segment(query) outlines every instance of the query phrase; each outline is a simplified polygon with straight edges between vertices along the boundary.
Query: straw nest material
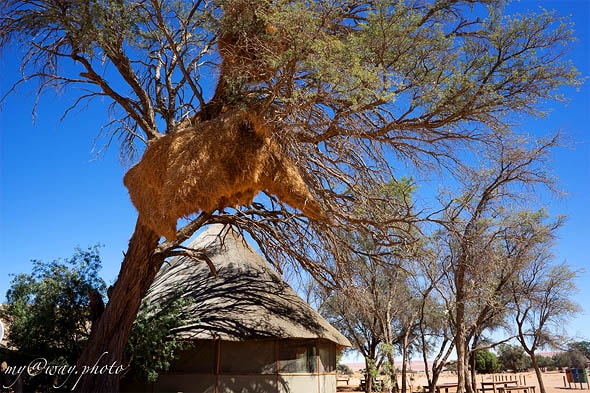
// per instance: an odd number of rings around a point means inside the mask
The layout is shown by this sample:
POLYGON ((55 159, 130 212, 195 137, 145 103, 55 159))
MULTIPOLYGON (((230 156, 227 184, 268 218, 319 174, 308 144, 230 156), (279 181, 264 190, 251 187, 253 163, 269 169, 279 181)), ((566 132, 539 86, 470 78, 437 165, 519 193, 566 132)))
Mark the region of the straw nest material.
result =
POLYGON ((279 200, 299 210, 310 219, 324 221, 328 220, 310 192, 296 166, 270 138, 272 131, 261 117, 241 111, 235 110, 224 113, 220 117, 178 131, 155 140, 147 148, 140 162, 130 169, 123 179, 132 200, 139 213, 139 220, 160 235, 172 240, 176 238, 176 219, 201 211, 209 213, 227 207, 234 207, 250 203, 258 192, 264 190, 277 196, 279 200))

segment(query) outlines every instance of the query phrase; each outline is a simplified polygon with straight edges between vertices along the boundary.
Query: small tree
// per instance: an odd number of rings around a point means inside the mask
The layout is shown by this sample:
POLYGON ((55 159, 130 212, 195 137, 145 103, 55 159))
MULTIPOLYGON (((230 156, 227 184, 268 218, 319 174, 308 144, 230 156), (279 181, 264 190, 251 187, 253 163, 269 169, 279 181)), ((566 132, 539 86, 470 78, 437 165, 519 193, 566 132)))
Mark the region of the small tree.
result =
POLYGON ((541 393, 545 393, 545 389, 539 364, 538 365, 536 352, 545 346, 559 347, 564 338, 563 326, 567 320, 578 312, 580 307, 570 298, 577 289, 574 280, 579 273, 564 263, 551 265, 552 256, 545 246, 537 252, 537 256, 529 268, 521 272, 513 287, 515 321, 517 329, 517 338, 523 349, 530 357, 540 388, 541 393))
POLYGON ((569 351, 562 352, 553 356, 553 361, 556 367, 563 368, 585 368, 588 360, 582 353, 576 350, 567 350, 569 351))
POLYGON ((6 295, 7 303, 0 311, 1 315, 10 325, 8 340, 10 346, 14 346, 22 354, 29 357, 42 357, 50 361, 67 361, 72 365, 80 355, 83 346, 90 334, 92 315, 90 294, 97 292, 101 296, 106 292, 106 284, 98 275, 101 265, 98 245, 84 250, 77 248, 71 258, 64 260, 58 259, 48 263, 38 260, 32 260, 33 268, 31 274, 17 274, 11 281, 10 287, 6 295))
POLYGON ((349 375, 349 376, 353 374, 353 371, 348 365, 339 363, 337 366, 337 372, 340 374, 345 375, 349 375))
POLYGON ((524 370, 528 368, 530 364, 530 360, 523 349, 519 346, 515 346, 507 344, 503 344, 498 347, 498 357, 503 370, 507 371, 511 370, 516 373, 516 372, 524 370))
POLYGON ((576 350, 583 354, 586 358, 590 360, 590 341, 577 341, 579 342, 574 342, 568 345, 569 349, 570 350, 576 350))
POLYGON ((488 350, 482 350, 476 352, 475 356, 476 360, 476 371, 480 373, 493 373, 499 371, 500 365, 498 358, 495 354, 488 350))
POLYGON ((549 368, 554 366, 554 361, 552 357, 551 357, 539 355, 535 358, 537 358, 537 362, 539 367, 542 368, 549 368))
POLYGON ((149 302, 144 302, 140 308, 137 319, 134 323, 126 348, 126 354, 129 359, 133 378, 144 381, 153 382, 157 380, 159 373, 168 371, 172 360, 176 357, 177 351, 188 349, 192 347, 191 341, 177 339, 171 332, 186 324, 191 323, 191 319, 183 314, 183 308, 188 305, 188 301, 179 296, 174 296, 165 303, 149 302))
MULTIPOLYGON (((85 250, 77 249, 71 259, 63 260, 59 259, 48 263, 37 260, 33 260, 33 269, 31 274, 20 274, 15 276, 7 293, 7 305, 0 310, 1 316, 10 323, 9 345, 16 347, 20 355, 30 359, 40 357, 47 359, 50 363, 63 362, 73 364, 81 353, 82 347, 90 334, 91 323, 96 317, 93 313, 92 301, 95 295, 102 296, 106 291, 106 284, 99 276, 101 265, 98 245, 85 250)), ((170 333, 173 329, 191 322, 190 318, 183 315, 182 310, 187 301, 177 297, 163 303, 144 302, 134 323, 126 349, 126 356, 131 366, 133 376, 150 382, 155 381, 159 373, 168 369, 176 351, 190 347, 190 342, 176 340, 170 333)))
MULTIPOLYGON (((376 238, 353 230, 346 233, 349 243, 356 252, 351 252, 346 265, 339 267, 339 274, 345 278, 338 288, 328 291, 322 290, 326 299, 320 311, 346 334, 353 344, 364 356, 368 375, 374 375, 378 372, 387 370, 388 377, 392 382, 396 380, 396 371, 394 367, 394 348, 399 346, 402 357, 402 393, 406 390, 405 377, 409 350, 415 333, 420 306, 416 304, 416 295, 412 287, 412 276, 407 265, 411 265, 415 251, 419 249, 411 235, 418 229, 408 225, 404 232, 391 231, 392 244, 384 245, 376 238)), ((394 180, 375 187, 374 197, 388 201, 388 205, 372 206, 360 202, 357 208, 367 217, 380 215, 387 220, 395 221, 411 215, 412 204, 411 197, 415 187, 411 179, 403 178, 398 181, 394 180)), ((371 392, 373 380, 367 376, 366 392, 371 392)))

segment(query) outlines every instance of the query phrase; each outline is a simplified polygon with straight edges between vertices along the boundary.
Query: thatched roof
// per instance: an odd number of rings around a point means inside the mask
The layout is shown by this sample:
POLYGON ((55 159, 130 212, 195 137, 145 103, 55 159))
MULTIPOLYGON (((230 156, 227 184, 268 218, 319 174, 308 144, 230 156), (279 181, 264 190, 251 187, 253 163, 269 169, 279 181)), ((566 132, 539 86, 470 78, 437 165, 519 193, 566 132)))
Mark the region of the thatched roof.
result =
POLYGON ((229 226, 214 225, 209 227, 192 242, 188 247, 206 255, 217 269, 218 277, 212 276, 206 262, 186 257, 175 257, 158 274, 148 293, 147 301, 160 301, 181 296, 192 300, 184 311, 196 322, 174 331, 178 337, 186 339, 218 339, 237 341, 251 339, 282 338, 322 338, 332 341, 341 346, 351 346, 350 342, 295 293, 259 254, 252 250, 243 237, 229 226))

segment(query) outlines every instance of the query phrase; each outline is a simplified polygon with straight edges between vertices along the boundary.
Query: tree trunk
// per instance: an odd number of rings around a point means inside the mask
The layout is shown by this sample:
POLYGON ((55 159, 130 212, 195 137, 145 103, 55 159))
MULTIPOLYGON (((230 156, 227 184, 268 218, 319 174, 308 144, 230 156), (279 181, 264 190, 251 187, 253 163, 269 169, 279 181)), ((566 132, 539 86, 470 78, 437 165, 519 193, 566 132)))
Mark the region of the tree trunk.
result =
POLYGON ((390 365, 390 371, 391 387, 390 392, 395 393, 399 393, 398 389, 397 380, 397 373, 395 367, 395 362, 393 350, 393 345, 389 351, 388 351, 387 355, 388 361, 390 365))
POLYGON ((470 351, 470 357, 469 355, 470 363, 470 385, 469 383, 470 389, 467 390, 473 393, 477 390, 476 369, 476 352, 470 351))
MULTIPOLYGON (((456 291, 455 338, 455 345, 457 356, 457 393, 465 393, 466 357, 466 339, 465 316, 466 312, 465 307, 465 288, 466 262, 463 257, 460 257, 454 279, 456 291)), ((463 250, 464 256, 467 252, 463 250)))
POLYGON ((374 366, 375 361, 376 361, 374 357, 372 359, 366 358, 365 359, 366 372, 365 375, 365 393, 372 393, 372 369, 374 366), (371 362, 372 360, 373 364, 371 362))
POLYGON ((435 392, 435 388, 442 370, 440 369, 436 370, 433 370, 432 377, 432 378, 429 382, 428 391, 429 393, 433 393, 435 392))
POLYGON ((465 373, 464 350, 464 345, 460 342, 463 338, 463 335, 458 332, 457 335, 457 341, 456 345, 457 355, 457 393, 465 393, 465 373))
MULTIPOLYGON (((457 304, 457 309, 455 346, 457 355, 457 393, 465 393, 465 354, 466 350, 465 345, 464 313, 463 301, 458 299, 457 304)), ((459 299, 459 291, 457 291, 457 296, 459 299)))
POLYGON ((539 386, 540 393, 545 393, 546 391, 544 385, 542 376, 542 372, 538 364, 538 362, 535 354, 534 351, 529 353, 529 355, 531 359, 532 366, 534 367, 535 372, 539 386))
POLYGON ((407 391, 407 373, 408 345, 408 339, 407 334, 404 334, 403 338, 402 349, 402 368, 401 372, 402 378, 402 384, 401 391, 402 393, 406 393, 407 391))
MULTIPOLYGON (((447 343, 447 339, 444 339, 438 354, 435 358, 432 364, 432 368, 429 369, 427 357, 424 345, 423 348, 423 356, 425 368, 426 373, 428 381, 428 393, 434 393, 436 385, 444 367, 453 347, 452 345, 445 350, 447 343), (430 369, 432 372, 430 375, 430 369)), ((424 334, 422 340, 424 344, 424 334)))
POLYGON ((108 303, 101 317, 96 326, 92 326, 92 332, 77 365, 77 373, 75 383, 75 391, 82 392, 112 393, 119 391, 119 382, 124 364, 124 350, 132 325, 136 318, 140 303, 160 268, 164 257, 154 255, 154 251, 158 245, 160 237, 150 229, 138 222, 129 243, 128 251, 124 258, 119 275, 108 303))

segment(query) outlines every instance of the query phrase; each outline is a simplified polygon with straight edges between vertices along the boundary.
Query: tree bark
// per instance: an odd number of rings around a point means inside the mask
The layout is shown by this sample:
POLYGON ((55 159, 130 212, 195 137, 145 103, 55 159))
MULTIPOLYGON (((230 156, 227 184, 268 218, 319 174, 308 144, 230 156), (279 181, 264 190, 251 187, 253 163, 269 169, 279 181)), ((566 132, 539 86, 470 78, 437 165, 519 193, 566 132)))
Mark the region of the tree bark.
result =
POLYGON ((542 376, 542 372, 538 364, 537 358, 535 352, 533 351, 529 353, 529 354, 533 368, 534 368, 540 390, 540 393, 546 393, 546 392, 542 376))
POLYGON ((395 362, 394 355, 392 347, 388 352, 387 356, 389 364, 390 364, 390 371, 391 387, 390 392, 395 393, 399 393, 397 383, 397 373, 395 367, 395 362))
POLYGON ((123 370, 119 366, 126 367, 124 360, 124 348, 137 314, 141 301, 159 270, 163 261, 163 256, 154 254, 160 238, 156 233, 138 221, 133 234, 129 242, 129 247, 122 264, 120 272, 109 301, 102 316, 96 326, 92 326, 92 332, 77 365, 77 371, 74 389, 78 392, 84 392, 111 393, 119 391, 119 381, 123 370))
POLYGON ((365 357, 366 374, 365 383, 365 393, 372 393, 373 387, 373 372, 377 365, 377 347, 380 343, 377 341, 371 340, 370 344, 368 344, 368 348, 367 354, 365 357))
POLYGON ((466 378, 466 393, 473 393, 477 390, 476 383, 476 363, 475 352, 469 350, 468 359, 468 366, 466 369, 467 373, 466 378))
POLYGON ((464 291, 465 269, 465 262, 461 260, 459 263, 455 277, 456 298, 455 339, 455 345, 457 357, 457 393, 464 393, 465 391, 466 346, 465 341, 466 334, 465 325, 465 295, 464 291))
POLYGON ((408 331, 406 331, 403 336, 402 349, 402 372, 401 370, 402 378, 402 385, 401 392, 403 393, 407 393, 407 374, 408 352, 408 331))
MULTIPOLYGON (((372 393, 372 373, 371 368, 375 366, 370 364, 370 360, 369 358, 365 358, 365 367, 366 365, 365 371, 366 369, 365 378, 365 393, 372 393)), ((372 359, 374 362, 374 357, 372 359)))

